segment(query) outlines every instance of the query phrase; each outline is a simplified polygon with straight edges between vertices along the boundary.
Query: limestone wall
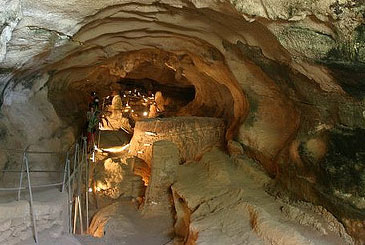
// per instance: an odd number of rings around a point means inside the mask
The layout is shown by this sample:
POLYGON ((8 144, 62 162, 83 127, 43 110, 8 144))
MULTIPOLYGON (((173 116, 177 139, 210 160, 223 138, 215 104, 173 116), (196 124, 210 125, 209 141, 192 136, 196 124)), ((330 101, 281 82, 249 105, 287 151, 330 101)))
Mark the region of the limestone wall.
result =
MULTIPOLYGON (((69 122, 75 124, 82 116, 83 99, 94 89, 106 93, 110 86, 124 78, 140 79, 149 78, 173 86, 177 83, 194 85, 196 92, 195 100, 182 111, 186 115, 222 117, 228 122, 227 139, 236 138, 250 156, 260 162, 268 172, 300 198, 325 206, 339 217, 359 243, 365 243, 365 211, 364 207, 365 167, 363 138, 365 127, 363 114, 365 110, 364 95, 365 58, 364 15, 364 0, 307 0, 233 0, 227 1, 209 0, 170 0, 152 1, 104 0, 96 1, 4 0, 0 7, 0 88, 4 90, 0 99, 0 146, 21 148, 28 144, 34 144, 44 150, 56 150, 72 140, 62 139, 69 122)), ((150 149, 139 143, 144 138, 151 142, 161 138, 136 132, 134 154, 146 159, 150 157, 150 149)), ((180 149, 186 142, 187 150, 179 153, 185 156, 201 150, 190 146, 189 139, 175 139, 180 149)), ((0 169, 11 164, 5 154, 0 157, 0 169)))
MULTIPOLYGON (((28 239, 33 236, 33 225, 32 218, 30 214, 30 208, 29 201, 23 200, 6 203, 0 203, 0 244, 10 245, 20 243, 24 240, 28 239)), ((57 238, 67 231, 67 194, 58 192, 58 190, 53 191, 48 191, 42 195, 42 197, 35 196, 34 207, 36 215, 36 224, 39 233, 47 229, 50 229, 49 234, 51 238, 57 238)))
POLYGON ((181 160, 191 160, 199 156, 200 153, 210 147, 214 146, 223 147, 225 128, 223 120, 214 118, 192 117, 178 117, 176 118, 166 118, 148 119, 137 122, 135 127, 134 134, 130 143, 129 153, 142 159, 149 164, 151 163, 152 155, 152 146, 154 142, 162 140, 167 140, 176 144, 179 150, 181 160))

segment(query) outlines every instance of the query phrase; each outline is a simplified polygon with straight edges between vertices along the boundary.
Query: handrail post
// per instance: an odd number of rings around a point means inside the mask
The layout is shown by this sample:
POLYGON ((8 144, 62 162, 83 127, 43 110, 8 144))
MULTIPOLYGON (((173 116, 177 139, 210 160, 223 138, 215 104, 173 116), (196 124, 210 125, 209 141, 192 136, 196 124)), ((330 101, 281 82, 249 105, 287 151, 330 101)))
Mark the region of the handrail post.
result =
POLYGON ((85 190, 86 188, 85 196, 85 200, 86 218, 86 234, 88 234, 89 222, 89 201, 89 172, 88 174, 89 169, 88 166, 89 162, 87 152, 87 145, 86 138, 82 138, 84 139, 84 144, 83 151, 85 162, 85 190))
POLYGON ((76 167, 77 163, 77 159, 78 153, 79 145, 80 144, 76 143, 75 148, 74 157, 74 161, 73 172, 75 172, 76 167))
POLYGON ((73 194, 72 192, 71 194, 71 182, 70 175, 71 177, 70 170, 70 160, 67 160, 67 169, 68 179, 67 177, 68 182, 67 187, 68 185, 68 200, 69 218, 69 233, 72 233, 72 206, 73 200, 72 202, 73 194))
POLYGON ((80 232, 82 236, 84 234, 83 225, 83 219, 82 215, 81 202, 80 196, 78 196, 79 214, 80 228, 80 232))
POLYGON ((29 164, 28 159, 26 153, 24 153, 24 161, 26 166, 26 170, 28 182, 29 193, 30 197, 30 208, 32 215, 33 224, 34 232, 34 236, 36 244, 38 244, 38 236, 36 222, 36 216, 33 203, 33 199, 31 183, 30 177, 29 164))
POLYGON ((23 170, 24 162, 25 154, 26 154, 24 151, 23 155, 23 159, 21 165, 21 170, 20 174, 19 187, 17 195, 17 201, 19 201, 21 196, 22 181, 23 177, 23 170))
POLYGON ((77 192, 78 204, 80 227, 80 233, 83 234, 83 222, 81 204, 81 194, 82 176, 82 170, 84 158, 85 157, 83 153, 81 150, 83 151, 84 147, 84 146, 80 149, 79 150, 79 154, 81 154, 81 159, 79 158, 78 160, 80 161, 77 169, 78 173, 78 185, 77 192))
POLYGON ((76 197, 75 200, 74 216, 73 225, 73 234, 77 233, 76 232, 77 219, 78 207, 79 207, 78 204, 78 197, 76 197))
POLYGON ((62 185, 61 192, 64 192, 65 185, 67 172, 67 168, 69 155, 69 152, 67 152, 66 157, 64 171, 63 176, 63 180, 62 185))

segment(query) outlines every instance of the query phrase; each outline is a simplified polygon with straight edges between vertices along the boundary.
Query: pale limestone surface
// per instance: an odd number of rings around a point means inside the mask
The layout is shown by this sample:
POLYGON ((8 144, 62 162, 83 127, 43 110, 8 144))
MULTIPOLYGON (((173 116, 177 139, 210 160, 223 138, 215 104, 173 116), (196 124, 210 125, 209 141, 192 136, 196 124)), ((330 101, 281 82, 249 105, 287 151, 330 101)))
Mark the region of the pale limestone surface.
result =
MULTIPOLYGON (((331 147, 339 140, 332 140, 329 136, 343 129, 364 129, 363 112, 365 108, 362 85, 365 46, 362 31, 364 5, 362 1, 291 1, 287 0, 213 1, 188 1, 172 0, 131 2, 127 0, 98 1, 0 0, 0 85, 1 91, 0 146, 21 149, 31 143, 35 149, 57 150, 69 147, 82 124, 83 108, 89 90, 97 89, 106 94, 107 87, 122 78, 136 78, 147 77, 168 84, 183 86, 193 84, 196 89, 196 98, 181 111, 181 115, 208 116, 224 118, 228 124, 226 139, 236 138, 253 159, 257 159, 272 177, 277 176, 281 183, 302 198, 326 206, 339 217, 360 243, 364 243, 364 210, 361 205, 363 194, 353 193, 335 186, 323 186, 318 181, 325 178, 332 179, 334 184, 350 177, 351 182, 344 186, 363 186, 363 162, 352 159, 344 159, 340 165, 348 171, 334 168, 330 163, 318 164, 331 154, 331 147), (306 156, 302 146, 314 138, 323 144, 320 152, 309 148, 310 152, 321 153, 314 159, 306 156), (354 203, 359 207, 355 212, 347 206, 354 203), (326 125, 325 129, 317 130, 320 125, 326 125), (334 170, 340 177, 330 175, 334 170), (348 172, 357 176, 352 179, 348 172), (323 166, 324 171, 316 167, 323 166)), ((13 164, 7 156, 1 158, 0 167, 13 164)), ((345 132, 342 137, 361 135, 345 132)), ((52 160, 43 160, 39 163, 43 166, 52 160)), ((362 156, 364 149, 352 155, 362 156)))
POLYGON ((337 228, 333 228, 333 220, 327 220, 320 213, 313 213, 310 209, 311 205, 302 206, 300 212, 295 204, 286 203, 267 194, 264 190, 264 186, 270 183, 268 178, 257 178, 264 173, 254 168, 248 160, 240 160, 240 165, 236 166, 228 156, 217 150, 212 150, 204 155, 201 161, 179 166, 177 180, 172 187, 174 197, 179 197, 186 206, 186 209, 177 209, 178 223, 183 217, 188 217, 185 229, 187 229, 182 240, 190 244, 194 241, 198 244, 353 244, 353 240, 345 233, 342 225, 336 221, 337 228))
MULTIPOLYGON (((180 160, 179 151, 175 143, 165 140, 153 142, 153 155, 151 165, 151 177, 146 192, 144 202, 142 209, 142 214, 148 217, 161 216, 165 216, 170 219, 171 224, 174 222, 173 211, 174 211, 174 207, 171 201, 171 194, 170 187, 174 182, 176 180, 177 170, 180 160)), ((172 226, 171 225, 167 227, 167 229, 172 226)))
MULTIPOLYGON (((42 233, 47 230, 53 240, 61 237, 68 233, 67 193, 60 193, 57 189, 40 192, 35 192, 34 199, 34 208, 36 216, 36 223, 39 234, 43 237, 42 233)), ((25 200, 21 200, 19 201, 14 201, 0 204, 0 243, 9 245, 14 244, 29 244, 24 240, 32 240, 33 243, 33 225, 30 213, 29 201, 25 200)))
POLYGON ((184 161, 199 158, 201 153, 214 146, 221 147, 223 146, 225 128, 222 120, 214 118, 192 117, 177 117, 175 118, 159 118, 142 120, 137 122, 130 145, 129 154, 139 157, 149 164, 150 164, 153 156, 152 151, 154 142, 161 140, 167 140, 176 144, 179 150, 179 157, 184 161))

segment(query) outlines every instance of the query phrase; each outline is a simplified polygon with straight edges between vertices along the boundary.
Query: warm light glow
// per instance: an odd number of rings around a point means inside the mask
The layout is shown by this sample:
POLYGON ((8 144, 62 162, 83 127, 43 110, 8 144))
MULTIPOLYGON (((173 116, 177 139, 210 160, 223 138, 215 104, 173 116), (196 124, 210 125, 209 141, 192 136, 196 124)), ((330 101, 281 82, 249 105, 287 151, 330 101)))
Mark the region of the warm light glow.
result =
POLYGON ((102 152, 103 151, 96 146, 98 145, 94 145, 94 149, 98 152, 102 152))
POLYGON ((132 112, 134 112, 133 108, 131 111, 132 112))
POLYGON ((144 146, 151 146, 151 144, 149 143, 145 143, 144 146))
POLYGON ((154 136, 158 135, 154 132, 152 132, 146 131, 145 134, 147 135, 154 136))
POLYGON ((92 152, 92 157, 91 158, 92 162, 95 162, 95 151, 92 152))
POLYGON ((125 150, 129 147, 130 144, 127 144, 123 146, 119 146, 107 148, 103 148, 103 150, 107 152, 114 153, 121 152, 125 150))
POLYGON ((143 116, 147 116, 148 114, 149 113, 145 111, 144 113, 143 111, 143 116))
POLYGON ((141 151, 136 152, 139 154, 143 154, 145 152, 141 151))
POLYGON ((97 192, 101 191, 101 188, 100 187, 96 187, 96 191, 99 191, 97 192))

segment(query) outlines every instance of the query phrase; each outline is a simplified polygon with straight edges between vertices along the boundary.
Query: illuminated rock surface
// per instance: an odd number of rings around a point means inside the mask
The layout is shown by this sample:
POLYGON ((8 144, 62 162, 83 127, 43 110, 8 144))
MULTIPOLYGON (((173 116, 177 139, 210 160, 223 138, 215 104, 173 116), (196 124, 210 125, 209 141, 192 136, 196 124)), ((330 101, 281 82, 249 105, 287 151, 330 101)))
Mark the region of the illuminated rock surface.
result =
MULTIPOLYGON (((103 0, 97 1, 1 0, 0 5, 0 147, 22 149, 29 145, 35 150, 66 151, 82 128, 89 94, 94 89, 103 97, 119 86, 117 82, 126 79, 138 80, 148 78, 161 84, 181 88, 195 88, 194 98, 177 112, 177 116, 221 117, 227 129, 224 139, 239 141, 246 155, 257 161, 282 189, 278 194, 323 206, 339 220, 358 244, 365 244, 365 151, 364 82, 365 70, 364 1, 348 0, 344 1, 328 0, 320 1, 262 0, 236 1, 200 0, 177 1, 169 0, 153 1, 103 0)), ((13 154, 0 153, 0 169, 17 169, 13 154)), ((55 166, 52 160, 42 160, 40 166, 55 166)), ((291 210, 283 209, 289 215, 293 215, 291 210)))

